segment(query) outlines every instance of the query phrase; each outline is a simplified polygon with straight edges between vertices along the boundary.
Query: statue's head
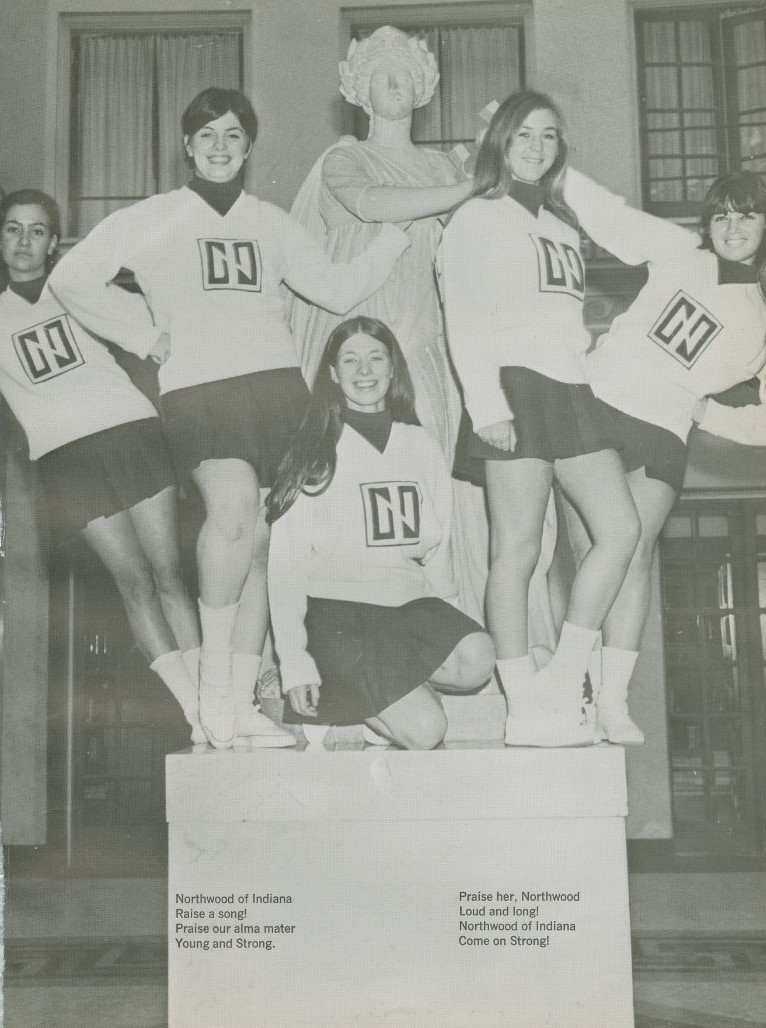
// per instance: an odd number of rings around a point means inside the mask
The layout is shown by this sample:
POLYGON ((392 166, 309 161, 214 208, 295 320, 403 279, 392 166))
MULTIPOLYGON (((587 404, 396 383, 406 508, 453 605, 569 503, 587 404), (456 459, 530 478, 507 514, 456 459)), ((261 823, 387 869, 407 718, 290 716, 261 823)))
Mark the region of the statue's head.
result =
POLYGON ((436 61, 423 40, 406 34, 390 25, 378 29, 365 39, 351 41, 346 61, 340 63, 341 86, 340 91, 350 103, 363 107, 368 114, 372 113, 373 105, 370 95, 370 85, 375 71, 390 69, 401 72, 408 71, 414 87, 412 107, 423 107, 432 99, 439 77, 436 61))

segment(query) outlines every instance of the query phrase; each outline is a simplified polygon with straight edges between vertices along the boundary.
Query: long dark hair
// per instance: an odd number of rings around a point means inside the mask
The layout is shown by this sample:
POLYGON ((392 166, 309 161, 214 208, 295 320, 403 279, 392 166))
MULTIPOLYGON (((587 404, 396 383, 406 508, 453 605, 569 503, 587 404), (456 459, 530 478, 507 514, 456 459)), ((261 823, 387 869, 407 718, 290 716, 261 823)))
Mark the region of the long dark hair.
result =
MULTIPOLYGON (((701 248, 715 252, 710 232, 711 221, 715 215, 732 211, 744 214, 755 212, 766 216, 766 183, 758 174, 748 171, 736 171, 719 176, 711 186, 704 199, 700 219, 701 248)), ((760 290, 766 301, 766 230, 755 256, 754 265, 757 270, 760 290)))
MULTIPOLYGON (((37 205, 45 211, 52 237, 56 237, 57 245, 53 253, 46 256, 45 270, 46 276, 50 273, 58 257, 58 245, 61 236, 60 213, 57 202, 45 192, 34 188, 26 188, 5 194, 0 202, 0 230, 4 226, 11 208, 18 205, 37 205)), ((0 260, 0 290, 5 289, 9 280, 8 272, 4 261, 0 260)))
POLYGON ((513 93, 501 103, 494 115, 482 141, 477 159, 472 197, 497 199, 510 193, 513 180, 506 158, 508 149, 525 120, 533 111, 541 109, 550 110, 556 118, 558 134, 558 153, 553 164, 540 180, 544 190, 544 206, 552 213, 571 227, 578 228, 578 218, 564 200, 563 187, 568 161, 568 147, 565 122, 559 108, 547 94, 530 90, 513 93))
POLYGON ((359 333, 371 336, 386 347, 392 363, 392 377, 386 399, 386 406, 394 421, 419 424, 415 411, 414 389, 402 351, 393 333, 383 322, 371 317, 357 316, 340 323, 330 335, 319 365, 307 413, 299 430, 280 464, 274 486, 267 500, 267 522, 272 523, 289 510, 301 492, 318 496, 328 488, 335 474, 337 459, 337 446, 343 426, 343 415, 346 405, 340 385, 334 382, 330 372, 336 366, 340 349, 346 340, 359 333))

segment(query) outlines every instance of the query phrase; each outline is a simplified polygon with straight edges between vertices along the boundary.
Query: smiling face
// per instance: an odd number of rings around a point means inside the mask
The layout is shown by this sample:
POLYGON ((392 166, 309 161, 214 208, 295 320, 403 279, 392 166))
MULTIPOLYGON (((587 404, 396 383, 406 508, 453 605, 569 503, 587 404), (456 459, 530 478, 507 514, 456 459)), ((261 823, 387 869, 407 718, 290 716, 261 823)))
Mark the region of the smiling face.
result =
POLYGON ((766 222, 766 215, 755 211, 741 212, 728 207, 726 210, 715 213, 711 218, 709 228, 710 238, 716 254, 725 260, 752 265, 763 239, 766 222))
POLYGON ((188 154, 193 160, 197 174, 203 179, 213 182, 227 182, 233 180, 239 173, 250 151, 251 143, 237 116, 230 111, 218 118, 207 123, 190 136, 185 137, 184 142, 188 154))
POLYGON ((346 404, 350 409, 361 412, 376 413, 384 411, 386 407, 386 399, 392 376, 392 362, 387 347, 380 341, 365 333, 357 333, 344 341, 339 350, 335 365, 330 368, 331 379, 339 385, 344 395, 346 404))
POLYGON ((369 86, 369 103, 372 110, 377 116, 393 121, 407 118, 415 107, 416 89, 411 71, 403 63, 395 62, 382 64, 375 68, 371 76, 369 86))
POLYGON ((57 239, 52 233, 48 216, 44 208, 37 204, 18 204, 10 208, 3 224, 0 236, 0 252, 7 269, 11 281, 31 281, 40 277, 45 273, 47 259, 56 249, 57 239))
POLYGON ((523 181, 533 183, 538 182, 553 165, 559 153, 559 131, 558 120, 553 112, 545 108, 539 108, 530 112, 514 135, 506 153, 506 162, 514 178, 523 181))

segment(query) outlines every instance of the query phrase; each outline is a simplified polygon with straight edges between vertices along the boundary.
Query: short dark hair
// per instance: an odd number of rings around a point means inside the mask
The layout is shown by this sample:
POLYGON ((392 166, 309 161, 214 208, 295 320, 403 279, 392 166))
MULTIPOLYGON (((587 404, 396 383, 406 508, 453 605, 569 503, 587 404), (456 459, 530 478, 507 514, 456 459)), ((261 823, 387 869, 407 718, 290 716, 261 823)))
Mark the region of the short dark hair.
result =
POLYGON ((257 132, 257 118, 249 100, 240 90, 210 87, 198 94, 189 104, 183 113, 181 121, 182 133, 184 137, 189 137, 210 122, 230 112, 236 115, 251 143, 255 140, 257 132))
MULTIPOLYGON (((34 188, 27 188, 7 193, 0 202, 0 228, 4 226, 9 213, 14 206, 23 205, 37 205, 43 209, 47 217, 51 234, 59 243, 61 236, 61 221, 59 208, 57 202, 49 194, 34 188)), ((0 290, 4 290, 8 283, 8 273, 4 262, 0 260, 0 290)), ((49 274, 58 257, 58 244, 53 253, 46 257, 45 271, 49 274)))
POLYGON ((18 205, 36 205, 41 207, 47 215, 51 234, 60 239, 60 212, 57 202, 49 194, 34 188, 26 188, 6 194, 0 202, 0 226, 3 225, 11 208, 18 205))

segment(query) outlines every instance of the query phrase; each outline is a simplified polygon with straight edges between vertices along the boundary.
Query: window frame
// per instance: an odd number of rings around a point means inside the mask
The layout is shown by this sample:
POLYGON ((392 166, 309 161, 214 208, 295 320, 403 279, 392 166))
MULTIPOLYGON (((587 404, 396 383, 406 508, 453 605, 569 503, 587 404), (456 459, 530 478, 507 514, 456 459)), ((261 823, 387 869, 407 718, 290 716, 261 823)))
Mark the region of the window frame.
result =
MULTIPOLYGON (((727 54, 727 25, 732 18, 739 20, 764 18, 763 12, 751 2, 736 4, 681 2, 673 6, 638 3, 633 6, 637 92, 640 184, 643 209, 658 216, 680 219, 694 217, 698 214, 699 201, 687 199, 664 201, 651 200, 651 189, 648 116, 646 102, 646 61, 642 26, 648 23, 669 21, 677 27, 681 21, 694 20, 706 22, 713 28, 710 35, 713 82, 717 104, 711 110, 716 141, 716 158, 719 162, 718 175, 740 166, 740 156, 738 111, 733 105, 732 97, 736 97, 734 54, 727 54)), ((693 127, 684 124, 684 109, 679 106, 679 125, 675 130, 679 135, 679 151, 677 155, 667 155, 665 159, 678 159, 682 164, 681 181, 685 191, 689 177, 685 169, 684 130, 693 127)), ((673 65, 679 85, 682 66, 680 62, 673 65)))

